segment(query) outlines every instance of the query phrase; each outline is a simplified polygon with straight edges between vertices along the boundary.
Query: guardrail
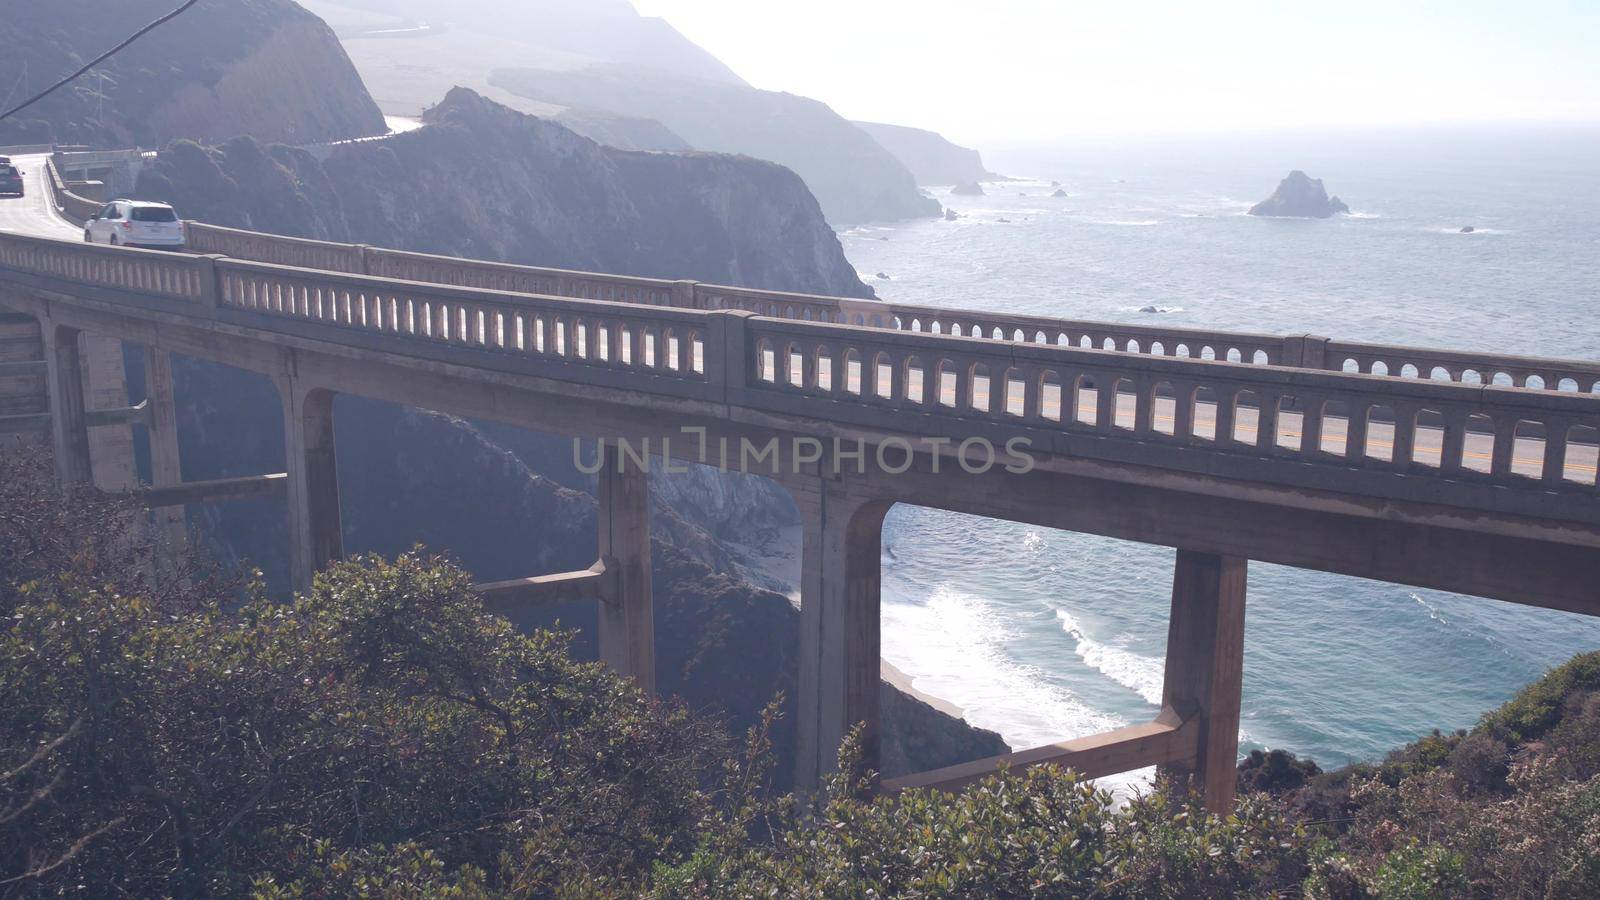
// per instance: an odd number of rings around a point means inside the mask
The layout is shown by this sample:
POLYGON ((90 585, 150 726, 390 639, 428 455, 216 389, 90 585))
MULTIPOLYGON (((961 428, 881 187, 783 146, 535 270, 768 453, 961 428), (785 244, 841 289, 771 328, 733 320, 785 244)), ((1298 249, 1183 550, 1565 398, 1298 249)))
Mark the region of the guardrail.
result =
POLYGON ((58 212, 65 218, 74 224, 82 226, 103 207, 103 203, 80 196, 70 191, 52 160, 46 160, 46 181, 51 193, 52 201, 58 212))
POLYGON ((1393 377, 1521 387, 1571 393, 1600 393, 1600 362, 1530 358, 1496 354, 1338 341, 1314 335, 1282 335, 1073 320, 748 289, 681 281, 620 276, 487 262, 283 237, 191 223, 191 249, 268 262, 468 287, 707 310, 743 309, 766 317, 856 325, 874 328, 1156 356, 1355 372, 1393 377))
POLYGON ((1593 504, 1600 439, 1600 395, 1210 360, 763 316, 743 310, 698 310, 611 300, 588 300, 428 283, 212 257, 187 256, 7 235, 0 237, 0 267, 163 299, 171 310, 421 357, 443 358, 643 392, 741 404, 827 422, 919 435, 966 435, 1001 424, 1073 455, 1075 435, 1135 441, 1147 452, 1139 461, 1270 481, 1291 471, 1296 484, 1384 493, 1398 483, 1372 481, 1372 476, 1401 475, 1434 483, 1486 487, 1473 500, 1503 510, 1508 496, 1520 512, 1600 523, 1600 505, 1593 504))

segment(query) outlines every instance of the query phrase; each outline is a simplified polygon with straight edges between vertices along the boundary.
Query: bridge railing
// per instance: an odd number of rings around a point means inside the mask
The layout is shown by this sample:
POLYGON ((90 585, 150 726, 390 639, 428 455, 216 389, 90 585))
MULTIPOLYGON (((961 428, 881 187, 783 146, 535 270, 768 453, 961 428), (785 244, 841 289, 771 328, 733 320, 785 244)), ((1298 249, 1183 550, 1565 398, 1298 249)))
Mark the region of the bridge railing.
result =
POLYGON ((395 339, 389 348, 404 353, 408 344, 422 342, 436 346, 488 352, 500 358, 577 365, 704 387, 722 374, 715 366, 721 357, 706 350, 713 328, 707 314, 698 311, 644 307, 627 303, 547 297, 311 270, 270 264, 221 259, 215 262, 219 308, 260 315, 262 328, 277 328, 287 321, 351 331, 376 339, 395 339))
POLYGON ((104 204, 71 192, 53 161, 46 160, 46 181, 51 193, 53 204, 61 215, 74 224, 82 225, 102 208, 104 204))
POLYGON ((223 255, 238 260, 245 260, 333 272, 366 274, 362 246, 287 237, 208 225, 196 222, 185 222, 187 248, 196 253, 223 255))
POLYGON ((73 242, 11 234, 0 235, 0 267, 49 276, 68 281, 199 304, 205 302, 212 285, 205 269, 207 259, 161 252, 73 242))
POLYGON ((259 261, 469 287, 708 310, 743 309, 763 316, 908 331, 1158 356, 1297 367, 1470 383, 1489 383, 1555 391, 1600 393, 1600 363, 1338 341, 1311 335, 1283 335, 1076 320, 748 289, 692 282, 620 276, 487 262, 289 238, 190 223, 192 249, 259 261))
POLYGON ((748 385, 791 396, 787 411, 835 420, 848 406, 873 410, 858 421, 887 423, 904 413, 911 431, 939 421, 1006 423, 1047 432, 1131 438, 1144 442, 1355 470, 1389 472, 1540 491, 1592 495, 1596 490, 1596 454, 1600 439, 1600 396, 1513 388, 1141 355, 1048 345, 902 333, 759 318, 748 322, 748 385))
POLYGON ((1600 362, 1516 356, 1365 343, 1330 341, 1325 349, 1328 368, 1404 377, 1454 381, 1472 384, 1493 384, 1565 392, 1600 393, 1600 362))

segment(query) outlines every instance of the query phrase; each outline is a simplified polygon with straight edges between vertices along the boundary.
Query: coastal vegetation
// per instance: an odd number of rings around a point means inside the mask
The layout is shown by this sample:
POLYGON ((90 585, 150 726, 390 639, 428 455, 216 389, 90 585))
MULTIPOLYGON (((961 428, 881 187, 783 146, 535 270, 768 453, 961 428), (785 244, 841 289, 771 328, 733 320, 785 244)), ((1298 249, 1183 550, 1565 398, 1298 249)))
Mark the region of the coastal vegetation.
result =
POLYGON ((776 702, 740 742, 674 701, 652 701, 599 665, 572 659, 568 632, 518 629, 481 607, 460 567, 422 552, 339 563, 292 603, 269 600, 251 573, 231 574, 155 545, 129 499, 56 488, 42 454, 9 452, 0 461, 0 896, 91 893, 281 897, 1200 897, 1294 895, 1326 897, 1595 897, 1600 878, 1600 653, 1579 657, 1550 673, 1467 732, 1429 735, 1376 763, 1325 773, 1284 753, 1254 755, 1240 768, 1244 794, 1233 814, 1220 818, 1165 781, 1123 807, 1072 773, 1048 769, 1003 773, 960 795, 920 792, 876 798, 850 741, 823 795, 805 799, 771 790, 776 702))

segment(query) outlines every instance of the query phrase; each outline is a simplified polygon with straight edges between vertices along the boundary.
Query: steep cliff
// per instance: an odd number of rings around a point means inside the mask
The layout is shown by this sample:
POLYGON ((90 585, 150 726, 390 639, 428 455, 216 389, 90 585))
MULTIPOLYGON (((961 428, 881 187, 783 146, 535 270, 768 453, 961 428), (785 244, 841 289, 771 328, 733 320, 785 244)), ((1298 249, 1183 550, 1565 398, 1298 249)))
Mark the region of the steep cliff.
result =
POLYGON ((1001 180, 1005 178, 986 169, 979 151, 954 144, 936 132, 903 126, 858 121, 853 123, 868 134, 910 170, 920 185, 940 185, 1001 180))
POLYGON ((604 147, 552 122, 526 116, 458 88, 425 116, 426 127, 387 139, 337 146, 322 159, 305 151, 235 140, 216 148, 177 144, 144 168, 136 193, 142 198, 172 201, 187 218, 286 234, 521 263, 859 297, 872 296, 853 270, 803 181, 777 164, 718 155, 642 153, 604 147))
POLYGON ((490 73, 491 85, 536 101, 658 120, 697 149, 741 154, 780 163, 800 175, 817 198, 830 221, 836 225, 939 215, 939 203, 921 193, 911 172, 867 134, 818 101, 796 95, 656 75, 624 66, 596 66, 575 71, 508 67, 490 73))
MULTIPOLYGON (((332 31, 322 21, 289 0, 234 0, 226 3, 201 3, 140 39, 96 69, 12 119, 0 123, 0 144, 41 142, 78 143, 104 147, 158 146, 178 138, 212 141, 247 133, 265 141, 308 143, 384 133, 383 118, 332 31)), ((167 0, 51 0, 7 4, 0 17, 0 82, 19 99, 52 83, 175 6, 167 0)))

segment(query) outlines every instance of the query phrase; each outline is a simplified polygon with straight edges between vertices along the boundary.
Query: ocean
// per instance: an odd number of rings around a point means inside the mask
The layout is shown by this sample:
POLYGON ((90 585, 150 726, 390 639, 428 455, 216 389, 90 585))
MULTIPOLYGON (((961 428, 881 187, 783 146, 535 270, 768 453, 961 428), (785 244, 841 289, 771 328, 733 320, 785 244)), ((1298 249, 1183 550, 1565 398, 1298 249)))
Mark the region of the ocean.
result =
MULTIPOLYGON (((1029 180, 985 185, 986 197, 951 197, 949 186, 929 188, 960 219, 860 226, 840 233, 848 259, 885 300, 1088 319, 1286 333, 1600 360, 1600 130, 1549 128, 1083 141, 1061 146, 985 148, 990 168, 1029 180), (1259 220, 1243 213, 1298 167, 1349 203, 1353 215, 1327 220, 1259 220), (1070 196, 1053 199, 1053 180, 1070 196)), ((883 655, 923 691, 963 708, 966 718, 1024 748, 1150 719, 1159 704, 1173 550, 920 508, 899 506, 884 527, 883 655)), ((1253 563, 1249 575, 1241 748, 1285 748, 1329 767, 1376 758, 1429 730, 1467 727, 1554 665, 1600 646, 1600 620, 1376 582, 1253 563)))

